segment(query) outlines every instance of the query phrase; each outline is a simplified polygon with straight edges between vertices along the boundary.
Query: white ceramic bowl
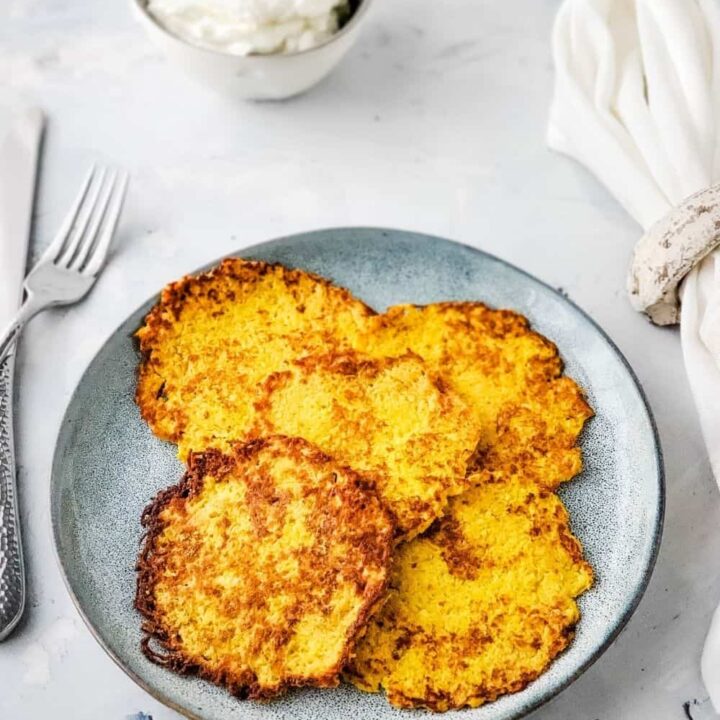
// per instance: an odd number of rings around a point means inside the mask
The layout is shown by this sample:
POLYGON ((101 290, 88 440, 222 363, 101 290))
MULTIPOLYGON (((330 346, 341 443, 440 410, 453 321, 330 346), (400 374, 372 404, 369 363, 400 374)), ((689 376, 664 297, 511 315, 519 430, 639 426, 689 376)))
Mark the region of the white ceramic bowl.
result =
POLYGON ((309 89, 330 73, 354 43, 366 18, 372 0, 361 0, 353 15, 341 29, 326 41, 310 49, 286 54, 254 54, 242 56, 199 47, 173 34, 158 23, 146 8, 147 0, 131 0, 136 16, 153 42, 163 51, 165 55, 204 85, 212 87, 227 95, 246 100, 275 100, 287 98, 301 93, 309 89))

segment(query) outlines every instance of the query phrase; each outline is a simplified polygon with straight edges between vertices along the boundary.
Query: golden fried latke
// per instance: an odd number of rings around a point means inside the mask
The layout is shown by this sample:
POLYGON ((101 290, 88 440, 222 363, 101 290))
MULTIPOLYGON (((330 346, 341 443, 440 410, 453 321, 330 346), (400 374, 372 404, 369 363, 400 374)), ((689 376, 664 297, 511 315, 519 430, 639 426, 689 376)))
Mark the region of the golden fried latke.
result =
POLYGON ((592 585, 592 570, 583 557, 580 545, 570 532, 566 509, 554 493, 540 489, 536 478, 498 472, 487 476, 484 482, 450 501, 450 513, 436 522, 426 534, 398 548, 387 602, 371 621, 348 671, 349 679, 360 688, 375 693, 383 687, 391 704, 402 708, 423 707, 438 711, 468 706, 475 707, 521 689, 537 677, 569 643, 580 614, 574 599, 592 585))
POLYGON ((142 355, 135 398, 142 415, 158 438, 177 442, 182 439, 187 421, 186 407, 189 400, 207 399, 209 413, 216 394, 241 397, 269 374, 284 368, 287 363, 321 348, 323 352, 352 344, 363 321, 373 312, 348 292, 313 274, 263 262, 229 258, 209 272, 184 278, 167 286, 137 334, 142 355))
POLYGON ((231 259, 212 272, 171 284, 139 333, 143 357, 136 397, 143 416, 160 437, 178 442, 180 458, 212 446, 229 454, 239 441, 275 434, 302 436, 369 479, 393 515, 403 541, 427 531, 399 548, 388 602, 372 619, 348 674, 353 683, 367 691, 385 689, 393 705, 439 709, 478 705, 522 688, 541 673, 570 640, 579 615, 575 598, 592 584, 592 572, 569 528, 566 510, 552 491, 580 471, 582 464, 577 438, 591 412, 578 385, 564 375, 556 346, 532 330, 523 316, 475 303, 442 303, 424 307, 396 306, 379 316, 345 291, 305 272, 231 259))
POLYGON ((555 345, 530 329, 525 318, 509 311, 493 310, 477 303, 445 303, 424 307, 402 306, 391 308, 386 315, 368 318, 369 329, 359 346, 377 356, 415 351, 470 403, 483 437, 474 463, 473 488, 450 502, 450 511, 424 535, 399 548, 394 569, 390 599, 370 625, 351 668, 350 680, 368 692, 385 688, 390 702, 401 707, 426 707, 437 710, 480 705, 506 693, 519 691, 546 669, 553 658, 567 646, 579 616, 575 598, 592 584, 592 571, 582 556, 582 548, 570 531, 566 510, 552 490, 579 472, 582 466, 578 437, 591 412, 578 385, 562 374, 562 364, 555 345))
POLYGON ((352 353, 310 356, 270 375, 256 387, 231 392, 232 377, 215 368, 215 389, 187 397, 184 409, 185 425, 179 444, 181 458, 193 449, 213 447, 224 451, 235 442, 275 434, 303 437, 374 482, 382 499, 396 519, 399 532, 405 539, 426 529, 445 509, 448 498, 467 489, 466 466, 478 439, 465 403, 433 375, 429 374, 420 360, 412 354, 397 358, 370 359, 352 353))
POLYGON ((294 685, 333 686, 358 637, 383 594, 389 572, 394 535, 393 522, 367 481, 299 438, 272 437, 237 447, 228 456, 215 451, 191 456, 188 472, 179 484, 160 493, 142 515, 147 532, 139 558, 136 607, 145 616, 143 650, 151 660, 180 672, 194 672, 243 697, 267 699, 294 685))
POLYGON ((498 468, 510 462, 538 470, 535 477, 547 487, 553 488, 577 474, 582 466, 580 450, 575 444, 585 422, 593 414, 575 381, 562 375, 563 365, 554 344, 531 329, 525 317, 508 310, 494 310, 480 303, 458 302, 420 306, 402 305, 389 308, 385 314, 368 317, 364 325, 366 330, 358 342, 358 347, 372 356, 392 356, 411 351, 417 354, 467 400, 475 415, 475 423, 479 430, 480 443, 477 467, 498 468))

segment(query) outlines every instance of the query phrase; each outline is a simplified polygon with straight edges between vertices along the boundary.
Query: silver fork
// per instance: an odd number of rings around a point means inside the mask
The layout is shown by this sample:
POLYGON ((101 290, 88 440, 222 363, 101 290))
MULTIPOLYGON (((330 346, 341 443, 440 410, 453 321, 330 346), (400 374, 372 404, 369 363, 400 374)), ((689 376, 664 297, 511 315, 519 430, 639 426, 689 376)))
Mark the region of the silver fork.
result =
POLYGON ((11 351, 15 341, 25 324, 38 313, 50 307, 75 303, 86 295, 103 269, 114 232, 120 215, 128 181, 128 174, 122 170, 93 167, 88 174, 76 200, 53 241, 27 276, 24 283, 25 299, 15 317, 0 337, 0 365, 11 351))
POLYGON ((79 195, 56 237, 24 281, 25 300, 16 316, 0 338, 0 642, 7 637, 20 620, 25 605, 25 578, 16 487, 12 412, 12 353, 17 337, 26 323, 36 314, 49 307, 77 302, 87 294, 103 268, 122 207, 128 181, 128 173, 118 170, 92 168, 83 184, 79 195))

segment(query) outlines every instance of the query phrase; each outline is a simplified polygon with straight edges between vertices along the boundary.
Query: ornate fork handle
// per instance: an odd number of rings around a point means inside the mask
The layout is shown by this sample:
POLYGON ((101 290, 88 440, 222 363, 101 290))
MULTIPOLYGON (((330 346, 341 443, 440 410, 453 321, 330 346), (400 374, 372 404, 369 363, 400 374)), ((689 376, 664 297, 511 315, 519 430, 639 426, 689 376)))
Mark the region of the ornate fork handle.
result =
MULTIPOLYGON (((0 366, 2 366, 6 358, 13 353, 15 342, 28 320, 47 306, 40 303, 33 297, 28 297, 24 302, 9 325, 0 334, 0 366)), ((12 375, 12 365, 10 374, 12 375)))
POLYGON ((24 326, 24 321, 13 320, 13 322, 0 337, 0 365, 5 364, 6 358, 9 362, 9 357, 13 351, 14 344, 21 331, 24 326))
POLYGON ((23 612, 25 600, 25 589, 24 566, 20 533, 19 514, 17 499, 15 453, 13 431, 13 382, 14 356, 11 352, 0 364, 0 640, 4 639, 12 630, 19 620, 23 612))

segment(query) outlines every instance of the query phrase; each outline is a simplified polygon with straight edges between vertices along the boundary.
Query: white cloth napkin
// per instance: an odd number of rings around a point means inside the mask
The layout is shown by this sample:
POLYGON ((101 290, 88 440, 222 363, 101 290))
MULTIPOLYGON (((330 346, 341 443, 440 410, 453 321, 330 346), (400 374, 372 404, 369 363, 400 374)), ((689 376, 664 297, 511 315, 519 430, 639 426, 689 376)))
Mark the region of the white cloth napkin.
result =
POLYGON ((41 111, 17 99, 3 98, 0 102, 0 332, 10 323, 20 303, 27 258, 27 251, 32 209, 32 197, 43 118, 41 111))
MULTIPOLYGON (((689 195, 720 180, 720 4, 715 0, 564 0, 556 20, 553 39, 556 79, 548 132, 548 145, 586 165, 617 198, 629 213, 646 229, 689 195)), ((682 286, 681 336, 685 365, 715 476, 720 484, 720 249, 704 259, 687 277, 682 286)), ((715 708, 720 713, 720 608, 707 638, 702 663, 703 678, 715 708)))

